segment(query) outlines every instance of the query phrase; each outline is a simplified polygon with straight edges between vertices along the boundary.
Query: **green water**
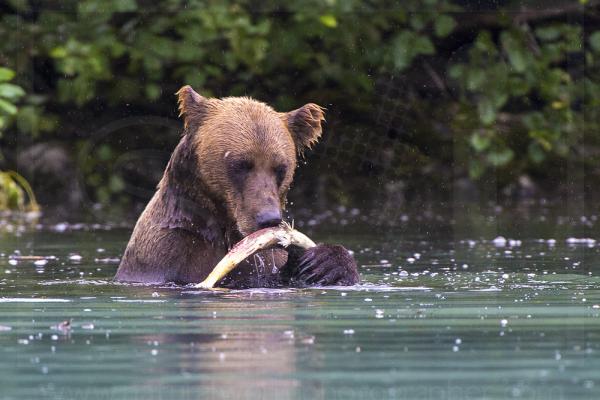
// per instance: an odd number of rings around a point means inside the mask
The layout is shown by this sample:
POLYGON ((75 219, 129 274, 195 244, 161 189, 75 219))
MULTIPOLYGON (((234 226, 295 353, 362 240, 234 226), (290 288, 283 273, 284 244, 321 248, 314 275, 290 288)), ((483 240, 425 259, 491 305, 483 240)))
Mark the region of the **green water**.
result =
POLYGON ((434 219, 433 227, 426 229, 416 222, 393 228, 339 229, 332 235, 317 226, 307 230, 316 240, 342 242, 355 252, 364 282, 356 287, 233 291, 198 291, 190 288, 123 285, 110 282, 130 230, 87 226, 45 226, 20 234, 0 233, 0 399, 241 399, 387 399, 484 399, 501 398, 548 399, 600 399, 600 242, 568 240, 572 232, 594 236, 595 226, 578 229, 577 223, 560 227, 557 219, 548 219, 542 228, 532 223, 524 230, 508 218, 506 236, 520 241, 498 246, 491 241, 505 226, 495 223, 474 231, 459 221, 436 228, 434 219), (49 257, 45 266, 15 254, 49 257), (58 329, 57 324, 72 319, 70 329, 58 329))

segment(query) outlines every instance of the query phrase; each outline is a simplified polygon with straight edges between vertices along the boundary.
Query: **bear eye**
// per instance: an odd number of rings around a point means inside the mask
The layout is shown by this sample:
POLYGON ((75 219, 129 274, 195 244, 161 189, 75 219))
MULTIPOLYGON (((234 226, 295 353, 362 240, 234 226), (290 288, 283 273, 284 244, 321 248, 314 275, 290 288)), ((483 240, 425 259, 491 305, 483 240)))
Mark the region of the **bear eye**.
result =
POLYGON ((281 185, 285 177, 287 171, 287 167, 284 165, 279 165, 274 168, 277 184, 279 186, 281 185))
POLYGON ((239 173, 245 173, 249 172, 254 168, 254 164, 251 161, 247 160, 240 160, 235 162, 233 166, 235 171, 239 173))
POLYGON ((245 159, 237 159, 239 160, 234 160, 228 164, 227 168, 228 174, 234 185, 239 188, 243 188, 248 175, 253 169, 254 165, 252 161, 245 159))

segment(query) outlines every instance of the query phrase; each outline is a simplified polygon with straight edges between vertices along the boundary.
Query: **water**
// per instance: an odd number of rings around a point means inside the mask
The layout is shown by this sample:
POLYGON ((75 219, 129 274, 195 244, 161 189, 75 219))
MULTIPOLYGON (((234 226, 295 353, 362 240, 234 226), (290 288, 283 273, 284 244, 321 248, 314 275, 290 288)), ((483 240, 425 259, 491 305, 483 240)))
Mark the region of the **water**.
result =
POLYGON ((600 398, 600 276, 596 267, 600 261, 600 244, 584 238, 598 238, 595 217, 574 220, 554 215, 518 217, 503 212, 493 218, 482 217, 471 222, 432 215, 426 220, 410 214, 396 227, 357 227, 330 216, 337 224, 298 223, 318 241, 340 241, 355 251, 364 283, 355 287, 227 291, 205 291, 169 286, 122 285, 111 282, 130 230, 80 225, 46 225, 20 233, 0 233, 0 399, 136 399, 209 398, 408 399, 421 398, 438 399, 503 398, 548 399, 600 398), (42 256, 43 260, 23 256, 42 256))

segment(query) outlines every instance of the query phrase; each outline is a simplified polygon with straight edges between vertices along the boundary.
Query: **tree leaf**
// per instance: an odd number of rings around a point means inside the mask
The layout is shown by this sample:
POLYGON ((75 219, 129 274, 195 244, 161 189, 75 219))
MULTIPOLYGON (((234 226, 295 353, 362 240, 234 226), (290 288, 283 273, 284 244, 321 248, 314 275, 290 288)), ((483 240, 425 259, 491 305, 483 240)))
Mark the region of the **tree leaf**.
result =
POLYGON ((114 0, 114 6, 116 11, 119 12, 132 12, 137 10, 137 4, 135 0, 114 0))
POLYGON ((433 44, 428 36, 422 36, 410 30, 404 30, 394 39, 392 50, 393 62, 398 70, 402 70, 410 66, 415 57, 421 54, 433 54, 435 51, 433 44))
POLYGON ((448 71, 449 76, 453 79, 460 80, 458 79, 462 78, 465 70, 464 66, 461 64, 455 64, 450 67, 448 71))
POLYGON ((9 99, 14 100, 19 98, 25 95, 25 93, 23 89, 19 86, 13 84, 7 83, 3 83, 1 84, 0 85, 0 97, 8 98, 9 99))
POLYGON ((102 161, 108 161, 113 155, 113 151, 109 145, 104 144, 99 147, 96 154, 98 158, 102 161))
POLYGON ((418 35, 414 43, 413 51, 417 54, 425 54, 430 55, 435 53, 435 48, 429 37, 418 35))
POLYGON ((441 15, 436 18, 434 24, 434 28, 436 36, 441 37, 445 37, 449 35, 453 31, 456 26, 456 22, 452 16, 446 15, 441 15))
POLYGON ((161 94, 161 90, 159 85, 153 83, 149 83, 151 84, 146 85, 145 90, 146 95, 149 99, 154 100, 158 99, 159 98, 161 94))
POLYGON ((505 31, 501 34, 501 38, 503 46, 507 54, 510 63, 517 72, 524 72, 527 67, 527 59, 523 48, 521 44, 514 34, 505 31))
POLYGON ((334 16, 330 14, 326 14, 319 17, 320 22, 325 26, 329 28, 336 28, 338 24, 337 20, 334 16))
POLYGON ((469 175, 471 179, 477 179, 481 177, 485 171, 485 168, 482 162, 477 159, 472 159, 469 163, 469 175))
POLYGON ((473 148, 478 152, 481 152, 488 148, 491 143, 491 139, 487 136, 482 135, 477 133, 475 133, 471 135, 470 139, 470 143, 473 148))
POLYGON ((405 30, 400 33, 395 39, 392 46, 392 50, 393 62, 395 66, 398 70, 402 70, 408 67, 414 58, 414 54, 411 50, 411 43, 415 35, 410 31, 405 30))
POLYGON ((0 82, 7 81, 9 81, 14 78, 15 74, 15 72, 10 69, 4 67, 0 67, 0 82))
POLYGON ((541 27, 536 29, 535 31, 535 35, 540 39, 544 41, 551 41, 556 39, 559 38, 561 33, 559 29, 555 26, 547 26, 545 27, 541 27))
POLYGON ((545 151, 550 151, 553 147, 551 142, 552 136, 553 135, 549 132, 544 130, 533 130, 529 132, 529 136, 535 140, 545 151))
POLYGON ((484 70, 480 68, 473 68, 468 71, 467 76, 467 89, 472 91, 476 90, 480 88, 484 82, 486 77, 484 70))
POLYGON ((533 142, 529 144, 528 149, 528 153, 529 157, 534 163, 538 164, 544 161, 546 157, 546 155, 542 148, 540 147, 538 143, 534 142, 533 142))
POLYGON ((112 175, 109 179, 109 184, 108 184, 110 191, 114 193, 118 193, 122 191, 125 187, 125 184, 123 180, 120 176, 116 175, 112 175))
POLYGON ((410 15, 410 19, 409 21, 410 25, 413 29, 417 31, 421 31, 425 26, 425 19, 423 18, 423 14, 419 13, 413 13, 410 15))
POLYGON ((496 167, 500 167, 506 165, 512 160, 514 156, 514 152, 509 148, 505 148, 500 150, 491 152, 487 155, 487 159, 489 163, 496 167))
POLYGON ((500 109, 505 105, 508 99, 508 94, 504 92, 498 91, 492 91, 494 92, 490 92, 491 100, 494 107, 499 110, 500 109))
POLYGON ((484 97, 479 100, 477 104, 479 116, 480 119, 483 124, 488 125, 492 124, 496 119, 496 109, 488 97, 484 97))
POLYGON ((39 112, 35 107, 26 105, 28 106, 19 107, 16 123, 19 130, 21 132, 29 134, 34 137, 38 136, 40 125, 40 116, 39 112))
POLYGON ((49 53, 52 58, 56 58, 59 59, 67 57, 68 53, 67 49, 65 47, 61 46, 58 46, 54 48, 49 53))
POLYGON ((16 106, 9 102, 3 99, 0 99, 0 110, 9 115, 14 115, 16 114, 18 110, 16 106))

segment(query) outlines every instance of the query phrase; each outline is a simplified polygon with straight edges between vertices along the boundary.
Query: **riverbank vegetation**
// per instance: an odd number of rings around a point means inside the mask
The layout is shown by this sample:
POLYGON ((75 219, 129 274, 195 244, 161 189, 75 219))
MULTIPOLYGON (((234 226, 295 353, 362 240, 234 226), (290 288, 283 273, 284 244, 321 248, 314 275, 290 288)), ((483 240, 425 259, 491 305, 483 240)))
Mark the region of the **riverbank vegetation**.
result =
POLYGON ((10 0, 1 6, 0 80, 1 152, 0 169, 16 169, 30 181, 43 203, 61 202, 127 205, 146 202, 181 132, 173 93, 187 83, 206 96, 253 96, 285 111, 312 100, 328 109, 326 133, 321 144, 309 155, 311 167, 300 171, 296 194, 352 205, 366 193, 396 202, 440 196, 450 198, 459 191, 471 196, 552 196, 574 190, 594 192, 600 180, 600 15, 598 0, 534 1, 487 1, 477 2, 441 0, 415 1, 346 1, 186 2, 174 0, 153 4, 137 0, 98 0, 66 1, 54 6, 35 6, 28 0, 10 0))

